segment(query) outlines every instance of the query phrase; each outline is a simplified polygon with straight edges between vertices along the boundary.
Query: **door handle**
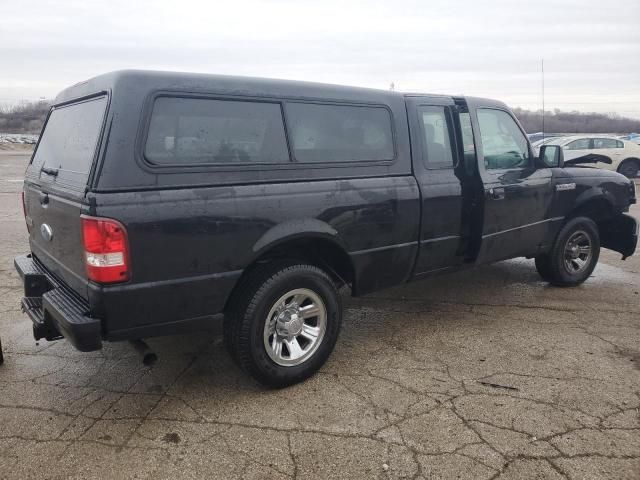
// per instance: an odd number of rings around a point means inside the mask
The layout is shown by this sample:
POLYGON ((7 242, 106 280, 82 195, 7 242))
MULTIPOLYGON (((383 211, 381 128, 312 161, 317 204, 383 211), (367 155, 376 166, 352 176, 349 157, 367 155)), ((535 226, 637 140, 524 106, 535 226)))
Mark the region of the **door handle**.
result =
POLYGON ((495 200, 503 200, 505 197, 505 192, 504 188, 490 188, 487 192, 489 198, 495 200))
POLYGON ((39 196, 39 200, 41 205, 45 206, 47 205, 49 201, 49 197, 47 193, 42 192, 39 196))

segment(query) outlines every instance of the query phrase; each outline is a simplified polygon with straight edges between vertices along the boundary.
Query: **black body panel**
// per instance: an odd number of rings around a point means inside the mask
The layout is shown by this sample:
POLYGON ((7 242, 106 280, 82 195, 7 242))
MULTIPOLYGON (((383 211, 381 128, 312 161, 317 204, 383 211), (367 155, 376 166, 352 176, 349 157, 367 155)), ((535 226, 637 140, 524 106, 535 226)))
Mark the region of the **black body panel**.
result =
POLYGON ((29 182, 25 182, 24 194, 26 212, 29 217, 28 221, 32 224, 29 239, 31 250, 44 266, 67 284, 83 298, 87 298, 87 279, 82 254, 83 250, 79 218, 83 210, 82 200, 64 193, 53 193, 52 189, 29 182), (50 227, 53 235, 47 240, 43 237, 42 228, 50 227))
POLYGON ((218 313, 223 309, 229 294, 244 269, 271 247, 303 236, 323 239, 345 250, 350 257, 356 274, 358 292, 363 293, 407 281, 415 258, 419 211, 417 186, 413 176, 217 187, 111 194, 94 194, 97 215, 118 219, 128 230, 132 262, 132 278, 129 284, 101 287, 93 284, 90 290, 91 302, 100 316, 105 317, 107 331, 112 331, 218 313))

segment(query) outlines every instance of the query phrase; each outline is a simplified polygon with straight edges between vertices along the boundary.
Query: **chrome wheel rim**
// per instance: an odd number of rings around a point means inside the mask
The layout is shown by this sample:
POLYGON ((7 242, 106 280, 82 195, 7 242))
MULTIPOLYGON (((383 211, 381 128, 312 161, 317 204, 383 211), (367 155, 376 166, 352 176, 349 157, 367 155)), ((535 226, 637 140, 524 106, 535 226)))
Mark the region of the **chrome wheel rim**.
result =
POLYGON ((564 255, 564 263, 566 271, 573 275, 581 273, 589 267, 593 253, 592 243, 588 234, 584 231, 578 230, 571 235, 565 244, 564 255))
POLYGON ((263 338, 264 346, 269 357, 277 364, 283 366, 294 366, 302 364, 314 354, 322 342, 326 330, 327 320, 326 306, 320 296, 311 290, 302 288, 289 291, 278 299, 271 308, 265 322, 263 338))

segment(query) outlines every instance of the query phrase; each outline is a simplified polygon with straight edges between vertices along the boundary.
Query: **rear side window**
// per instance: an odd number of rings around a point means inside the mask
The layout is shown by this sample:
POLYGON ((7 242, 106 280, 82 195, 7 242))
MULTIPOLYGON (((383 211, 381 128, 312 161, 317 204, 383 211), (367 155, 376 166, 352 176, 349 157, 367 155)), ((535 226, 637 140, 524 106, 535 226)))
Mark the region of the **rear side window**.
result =
POLYGON ((450 131, 444 107, 436 106, 423 106, 419 108, 419 115, 423 132, 424 149, 426 156, 426 164, 428 168, 453 168, 454 162, 449 131, 450 131))
POLYGON ((605 149, 618 148, 622 148, 622 142, 615 139, 609 138, 597 138, 592 141, 594 142, 593 147, 595 149, 605 149))
POLYGON ((48 119, 33 159, 33 166, 39 169, 43 168, 56 175, 41 173, 41 178, 64 186, 77 187, 85 187, 92 164, 100 134, 107 104, 107 96, 97 98, 53 109, 48 119))
POLYGON ((299 162, 343 162, 392 160, 394 156, 393 138, 390 114, 385 108, 377 107, 300 103, 287 103, 287 118, 295 160, 299 162))
POLYGON ((222 164, 284 163, 289 162, 289 157, 281 109, 279 103, 167 97, 158 97, 154 103, 145 148, 145 156, 148 161, 157 165, 222 164))
POLYGON ((475 169, 476 163, 476 155, 475 144, 471 120, 470 113, 466 111, 459 113, 459 119, 461 132, 463 153, 464 155, 465 169, 468 174, 472 175, 475 169))

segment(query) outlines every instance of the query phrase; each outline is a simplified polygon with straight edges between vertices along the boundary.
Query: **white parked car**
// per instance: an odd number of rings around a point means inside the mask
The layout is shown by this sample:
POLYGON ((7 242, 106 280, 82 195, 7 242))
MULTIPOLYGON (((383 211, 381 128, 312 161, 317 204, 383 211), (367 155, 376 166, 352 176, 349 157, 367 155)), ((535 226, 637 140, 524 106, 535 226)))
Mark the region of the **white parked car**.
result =
POLYGON ((612 159, 612 164, 600 163, 595 164, 599 168, 617 171, 630 178, 638 177, 640 170, 640 146, 632 142, 611 137, 592 135, 588 136, 584 135, 578 136, 568 136, 555 139, 546 143, 546 145, 559 145, 563 147, 564 160, 569 160, 583 156, 591 153, 604 155, 612 159))

